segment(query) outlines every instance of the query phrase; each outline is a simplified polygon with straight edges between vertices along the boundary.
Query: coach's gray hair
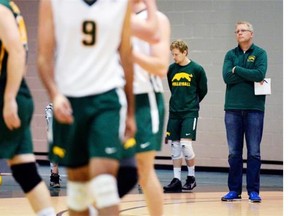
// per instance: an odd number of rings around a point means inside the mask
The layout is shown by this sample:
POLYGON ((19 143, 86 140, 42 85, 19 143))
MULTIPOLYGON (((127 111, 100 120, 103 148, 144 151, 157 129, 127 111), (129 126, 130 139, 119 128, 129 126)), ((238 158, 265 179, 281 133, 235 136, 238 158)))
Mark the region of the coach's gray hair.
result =
POLYGON ((253 26, 250 22, 244 21, 238 21, 235 26, 237 28, 238 25, 245 24, 248 28, 249 31, 254 32, 253 27, 253 26))

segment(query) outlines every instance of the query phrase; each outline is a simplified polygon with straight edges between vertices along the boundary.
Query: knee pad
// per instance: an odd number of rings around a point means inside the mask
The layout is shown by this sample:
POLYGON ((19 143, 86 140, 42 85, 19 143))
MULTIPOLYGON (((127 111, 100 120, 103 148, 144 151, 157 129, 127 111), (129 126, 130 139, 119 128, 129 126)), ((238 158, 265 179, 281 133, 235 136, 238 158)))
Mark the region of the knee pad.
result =
POLYGON ((171 144, 171 156, 173 160, 179 159, 182 158, 182 151, 181 146, 179 141, 172 141, 171 144))
POLYGON ((91 196, 90 195, 89 190, 88 183, 69 181, 68 179, 67 184, 67 204, 69 208, 75 211, 82 211, 86 209, 90 206, 93 201, 91 196))
POLYGON ((24 192, 24 193, 28 193, 42 181, 42 179, 39 175, 37 169, 36 164, 35 162, 31 162, 29 163, 25 163, 21 164, 13 165, 11 167, 12 174, 17 183, 18 183, 24 192))
POLYGON ((184 156, 186 160, 190 160, 194 158, 195 158, 195 154, 193 150, 192 143, 192 141, 180 141, 182 147, 182 151, 184 156))
POLYGON ((121 198, 129 192, 136 184, 138 180, 137 169, 136 167, 122 167, 120 166, 117 177, 117 184, 119 197, 121 198))
POLYGON ((114 205, 118 205, 120 201, 117 189, 117 183, 115 177, 111 175, 107 174, 101 174, 90 181, 90 190, 95 201, 96 201, 96 205, 98 209, 109 207, 114 205))

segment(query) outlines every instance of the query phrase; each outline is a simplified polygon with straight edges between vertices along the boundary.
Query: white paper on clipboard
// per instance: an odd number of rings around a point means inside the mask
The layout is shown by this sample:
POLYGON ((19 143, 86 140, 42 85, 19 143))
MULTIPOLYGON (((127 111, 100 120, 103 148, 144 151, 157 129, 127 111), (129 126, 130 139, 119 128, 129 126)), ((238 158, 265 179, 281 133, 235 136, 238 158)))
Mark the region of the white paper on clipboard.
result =
POLYGON ((254 82, 254 91, 255 95, 271 95, 271 78, 266 78, 261 82, 254 82))

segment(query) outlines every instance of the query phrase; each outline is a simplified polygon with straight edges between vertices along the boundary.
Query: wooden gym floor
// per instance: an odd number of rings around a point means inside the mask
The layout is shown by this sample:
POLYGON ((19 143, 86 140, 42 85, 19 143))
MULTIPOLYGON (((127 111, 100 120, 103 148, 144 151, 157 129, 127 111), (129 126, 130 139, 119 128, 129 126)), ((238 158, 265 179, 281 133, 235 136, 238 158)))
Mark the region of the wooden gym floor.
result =
MULTIPOLYGON (((241 201, 227 202, 220 201, 221 196, 227 193, 227 173, 207 172, 196 172, 197 186, 192 193, 174 193, 164 194, 164 215, 167 216, 220 216, 283 216, 283 175, 261 175, 261 196, 263 201, 260 203, 250 203, 244 185, 241 201)), ((23 196, 22 192, 9 173, 2 173, 2 183, 0 187, 0 216, 32 216, 34 215, 27 201, 23 196)), ((136 187, 121 201, 121 216, 149 216, 148 212, 142 192, 136 187)), ((61 189, 50 189, 53 205, 57 211, 57 216, 68 216, 66 204, 66 177, 65 170, 60 168, 61 180, 61 189)), ((157 174, 163 186, 169 183, 172 177, 172 170, 157 170, 157 174)), ((39 169, 41 175, 47 184, 49 183, 50 170, 48 166, 40 166, 39 169)), ((182 172, 182 183, 186 177, 186 172, 182 172)), ((246 182, 244 177, 243 182, 246 182)))

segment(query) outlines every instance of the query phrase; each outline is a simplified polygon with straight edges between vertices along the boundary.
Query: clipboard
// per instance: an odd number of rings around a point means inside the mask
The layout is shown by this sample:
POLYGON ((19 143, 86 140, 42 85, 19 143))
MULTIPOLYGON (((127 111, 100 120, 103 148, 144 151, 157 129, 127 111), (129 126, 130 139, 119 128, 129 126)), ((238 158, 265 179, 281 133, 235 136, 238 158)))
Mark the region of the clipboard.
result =
POLYGON ((254 82, 254 91, 255 95, 271 95, 271 78, 263 78, 265 79, 261 82, 254 82))

